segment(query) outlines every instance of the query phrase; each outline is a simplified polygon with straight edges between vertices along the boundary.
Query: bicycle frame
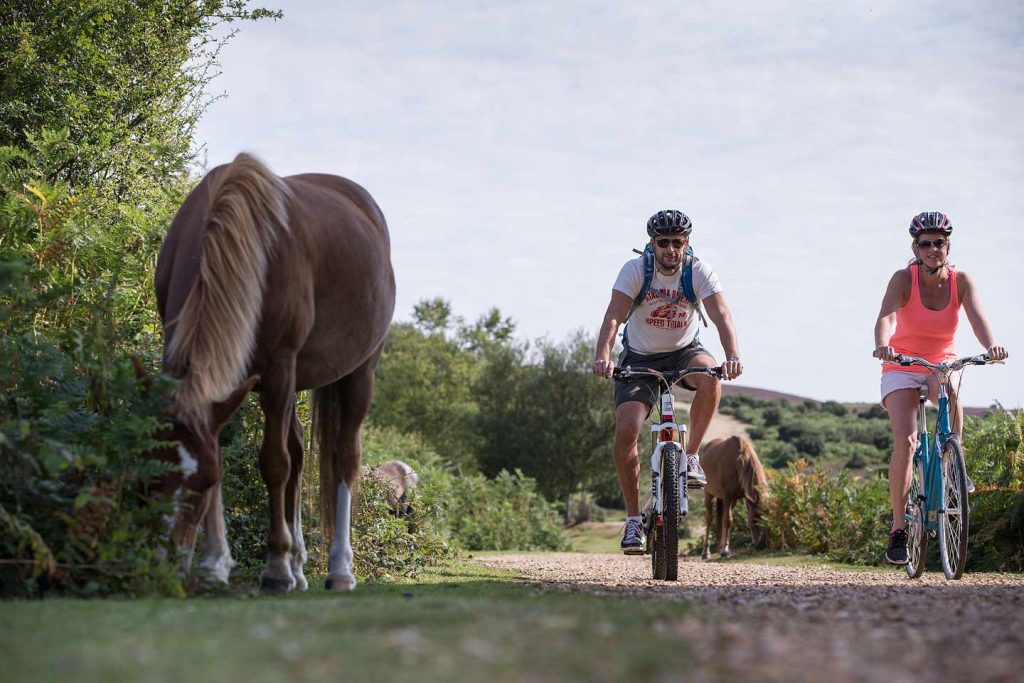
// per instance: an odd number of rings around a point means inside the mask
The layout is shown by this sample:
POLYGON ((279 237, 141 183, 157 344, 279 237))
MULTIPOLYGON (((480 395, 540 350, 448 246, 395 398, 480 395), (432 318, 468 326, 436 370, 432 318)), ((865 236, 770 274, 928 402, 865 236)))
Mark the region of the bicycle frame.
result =
POLYGON ((925 514, 925 528, 930 531, 938 531, 939 515, 945 514, 945 505, 942 468, 940 455, 945 444, 952 436, 949 409, 949 400, 945 381, 939 387, 938 412, 934 436, 928 434, 925 404, 927 397, 923 391, 919 400, 919 415, 918 444, 913 457, 913 466, 921 469, 922 492, 925 514))
MULTIPOLYGON (((663 514, 663 481, 662 474, 663 450, 667 444, 675 444, 680 450, 680 454, 686 454, 682 439, 687 430, 686 425, 677 423, 675 419, 674 400, 671 389, 674 384, 688 374, 707 374, 721 379, 721 368, 693 367, 674 372, 663 373, 645 368, 635 370, 627 366, 616 369, 614 376, 621 380, 637 375, 649 376, 658 380, 660 395, 657 403, 660 407, 660 421, 651 425, 652 439, 652 449, 651 460, 652 482, 651 488, 652 502, 651 508, 656 524, 660 524, 663 514)), ((688 512, 687 488, 685 462, 680 468, 680 517, 688 512)))
POLYGON ((922 391, 919 401, 918 430, 918 444, 913 457, 913 467, 919 467, 926 529, 932 532, 938 532, 940 518, 946 511, 941 455, 947 441, 952 438, 948 386, 952 373, 959 371, 969 365, 983 365, 993 362, 983 355, 960 358, 952 362, 935 364, 920 358, 898 355, 894 361, 904 366, 917 365, 928 368, 936 377, 939 385, 938 414, 933 435, 929 435, 925 411, 926 392, 922 391))

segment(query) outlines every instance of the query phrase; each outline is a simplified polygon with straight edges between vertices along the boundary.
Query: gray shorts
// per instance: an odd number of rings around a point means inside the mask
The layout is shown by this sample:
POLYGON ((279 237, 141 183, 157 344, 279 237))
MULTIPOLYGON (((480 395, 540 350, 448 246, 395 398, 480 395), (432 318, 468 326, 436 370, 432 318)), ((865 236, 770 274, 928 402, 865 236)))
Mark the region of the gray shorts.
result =
MULTIPOLYGON (((652 369, 660 371, 679 370, 689 367, 692 361, 700 356, 706 356, 713 364, 717 363, 714 358, 696 339, 690 344, 675 351, 646 355, 639 354, 626 349, 620 356, 617 363, 619 367, 627 366, 652 369)), ((615 382, 615 406, 630 401, 636 401, 646 404, 650 410, 659 396, 658 380, 647 377, 638 377, 625 382, 615 382)), ((679 383, 693 392, 694 387, 688 384, 685 378, 679 383)))

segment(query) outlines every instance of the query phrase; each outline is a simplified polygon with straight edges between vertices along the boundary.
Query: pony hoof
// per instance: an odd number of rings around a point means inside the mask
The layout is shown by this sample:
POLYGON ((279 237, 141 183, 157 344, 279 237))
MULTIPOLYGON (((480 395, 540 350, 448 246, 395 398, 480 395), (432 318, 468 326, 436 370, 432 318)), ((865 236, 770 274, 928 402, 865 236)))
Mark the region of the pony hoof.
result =
POLYGON ((711 556, 709 552, 707 552, 702 554, 702 559, 705 560, 710 560, 711 556))
POLYGON ((332 591, 351 591, 355 589, 356 585, 356 581, 354 577, 336 576, 330 576, 325 579, 325 590, 332 591))
POLYGON ((295 587, 297 590, 304 591, 308 589, 308 582, 303 574, 299 573, 300 574, 295 575, 295 587))
POLYGON ((285 593, 291 591, 294 586, 294 580, 269 577, 264 576, 261 580, 261 591, 268 594, 277 593, 285 593))
POLYGON ((722 551, 720 555, 721 559, 728 559, 732 557, 733 555, 731 551, 722 551))

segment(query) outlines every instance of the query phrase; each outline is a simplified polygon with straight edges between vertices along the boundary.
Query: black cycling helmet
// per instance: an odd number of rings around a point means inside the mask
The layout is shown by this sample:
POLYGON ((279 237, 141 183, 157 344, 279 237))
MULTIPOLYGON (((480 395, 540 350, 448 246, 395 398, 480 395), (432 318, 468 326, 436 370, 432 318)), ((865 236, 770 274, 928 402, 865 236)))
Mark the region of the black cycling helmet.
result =
POLYGON ((667 235, 688 235, 692 229, 692 224, 689 218, 681 212, 676 210, 663 210, 653 215, 647 222, 647 233, 651 238, 667 235))
POLYGON ((909 229, 910 235, 915 238, 918 234, 923 233, 934 232, 941 233, 947 236, 951 234, 953 227, 947 215, 941 212, 922 212, 913 218, 909 229))

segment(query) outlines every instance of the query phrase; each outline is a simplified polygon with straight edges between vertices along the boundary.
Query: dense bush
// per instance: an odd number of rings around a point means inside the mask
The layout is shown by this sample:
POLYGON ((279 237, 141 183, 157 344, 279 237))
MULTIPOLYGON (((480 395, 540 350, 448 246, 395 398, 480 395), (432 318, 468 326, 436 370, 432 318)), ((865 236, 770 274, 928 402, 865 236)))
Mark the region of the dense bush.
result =
POLYGON ((805 460, 801 459, 790 464, 785 471, 768 471, 769 493, 762 510, 763 522, 768 534, 770 548, 824 555, 840 561, 856 563, 877 564, 884 554, 890 519, 887 482, 881 478, 860 482, 845 472, 835 477, 819 471, 810 471, 805 460))
POLYGON ((0 260, 0 367, 11 370, 0 375, 0 596, 33 594, 48 588, 86 594, 159 592, 176 593, 182 589, 171 565, 162 559, 167 551, 163 517, 171 512, 169 501, 143 496, 143 486, 170 467, 139 456, 151 446, 151 435, 162 419, 167 392, 140 392, 129 362, 115 358, 107 342, 110 331, 100 310, 95 327, 86 334, 70 334, 59 344, 24 329, 34 317, 37 303, 24 267, 0 260))
POLYGON ((467 550, 566 550, 568 543, 554 506, 540 495, 533 480, 517 472, 501 471, 493 480, 478 474, 460 473, 423 443, 420 436, 403 434, 394 429, 370 427, 364 431, 364 446, 367 463, 376 463, 392 458, 403 459, 420 474, 420 485, 415 489, 417 498, 412 505, 426 505, 432 523, 445 540, 453 546, 467 550))

